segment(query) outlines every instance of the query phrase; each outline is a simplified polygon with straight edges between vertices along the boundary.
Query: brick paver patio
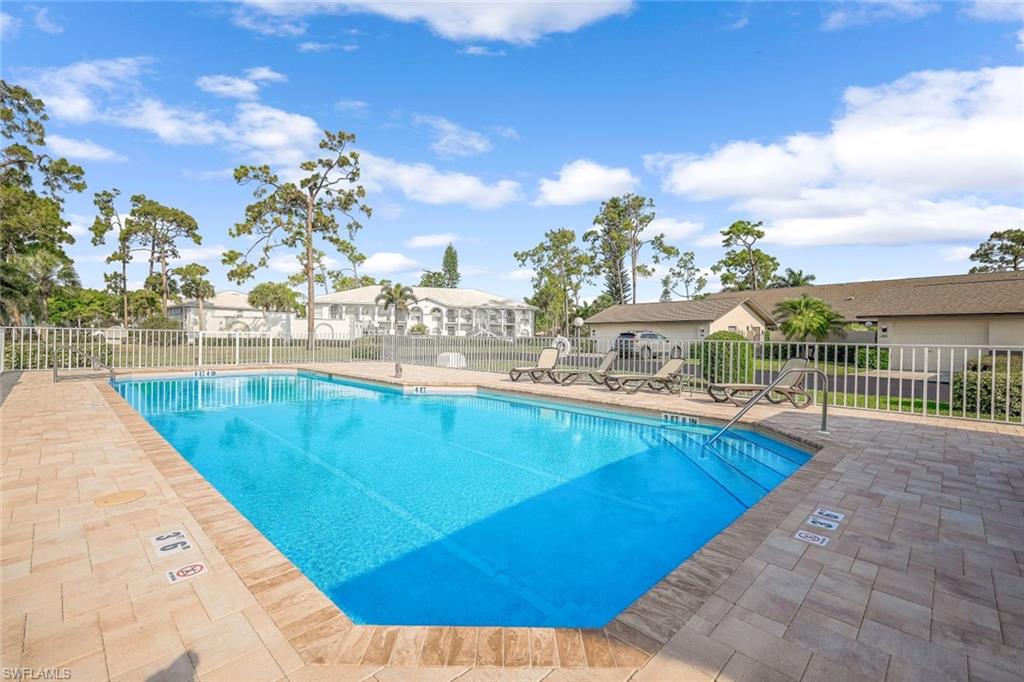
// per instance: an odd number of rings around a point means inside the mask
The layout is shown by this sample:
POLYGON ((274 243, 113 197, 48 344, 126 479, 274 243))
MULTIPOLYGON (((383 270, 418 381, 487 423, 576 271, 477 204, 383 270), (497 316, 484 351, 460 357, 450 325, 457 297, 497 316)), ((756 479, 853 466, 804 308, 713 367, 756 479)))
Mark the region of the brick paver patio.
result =
MULTIPOLYGON (((811 461, 601 630, 553 630, 545 628, 356 627, 102 381, 51 382, 47 373, 3 374, 2 441, 2 660, 4 668, 69 668, 72 679, 253 680, 414 680, 489 679, 512 680, 841 680, 1020 680, 1024 666, 1024 431, 1019 427, 835 409, 827 437, 816 433, 818 414, 758 406, 748 416, 768 430, 821 447, 811 461), (807 544, 792 536, 820 505, 847 515, 824 548, 807 544), (149 537, 176 528, 185 528, 198 547, 176 559, 158 557, 149 537), (209 574, 168 585, 166 571, 202 556, 209 574), (142 499, 106 508, 94 504, 104 494, 135 489, 147 491, 142 499)), ((513 384, 501 375, 406 366, 403 383, 469 385, 721 419, 735 411, 698 398, 614 394, 598 387, 513 384)), ((390 364, 355 363, 315 369, 392 382, 390 364)))

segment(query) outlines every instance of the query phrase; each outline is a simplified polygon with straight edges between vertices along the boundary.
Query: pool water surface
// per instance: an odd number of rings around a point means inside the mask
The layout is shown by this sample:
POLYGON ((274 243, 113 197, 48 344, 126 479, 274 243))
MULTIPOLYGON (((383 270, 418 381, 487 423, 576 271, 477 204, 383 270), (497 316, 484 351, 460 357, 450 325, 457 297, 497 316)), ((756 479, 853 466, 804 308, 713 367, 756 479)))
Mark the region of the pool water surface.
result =
POLYGON ((591 627, 604 625, 810 458, 809 454, 760 434, 742 430, 708 448, 701 447, 715 428, 672 424, 633 414, 491 394, 471 396, 405 395, 396 389, 299 373, 117 381, 115 390, 356 624, 591 627))

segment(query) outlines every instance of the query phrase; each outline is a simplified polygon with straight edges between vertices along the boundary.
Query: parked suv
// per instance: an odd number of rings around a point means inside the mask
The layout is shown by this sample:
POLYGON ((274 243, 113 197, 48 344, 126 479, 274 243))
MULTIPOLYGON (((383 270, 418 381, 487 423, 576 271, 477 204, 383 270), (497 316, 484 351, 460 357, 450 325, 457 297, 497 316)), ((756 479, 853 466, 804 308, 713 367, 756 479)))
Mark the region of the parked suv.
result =
POLYGON ((659 333, 648 330, 642 330, 633 332, 621 332, 615 340, 615 348, 621 357, 628 357, 638 354, 645 359, 656 357, 668 356, 674 358, 682 358, 683 350, 681 342, 673 341, 659 333))

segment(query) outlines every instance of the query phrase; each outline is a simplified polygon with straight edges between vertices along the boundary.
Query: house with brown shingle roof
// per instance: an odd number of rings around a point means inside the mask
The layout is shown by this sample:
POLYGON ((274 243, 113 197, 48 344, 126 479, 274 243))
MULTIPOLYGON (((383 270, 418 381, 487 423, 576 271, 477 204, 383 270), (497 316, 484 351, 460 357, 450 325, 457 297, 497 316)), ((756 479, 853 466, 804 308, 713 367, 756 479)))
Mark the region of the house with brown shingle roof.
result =
POLYGON ((699 338, 724 328, 732 328, 751 337, 759 323, 768 330, 775 325, 770 313, 779 302, 806 294, 825 300, 849 321, 867 323, 877 328, 877 341, 882 344, 988 345, 1024 346, 1024 272, 995 272, 958 275, 881 280, 712 294, 702 300, 613 306, 588 319, 598 336, 615 336, 618 332, 645 328, 676 338, 699 338))
POLYGON ((612 306, 586 319, 596 338, 612 338, 623 332, 645 330, 661 334, 672 339, 700 339, 714 332, 727 330, 740 333, 753 340, 761 339, 765 330, 773 324, 770 313, 759 304, 745 297, 714 299, 709 297, 697 300, 620 305, 612 306))

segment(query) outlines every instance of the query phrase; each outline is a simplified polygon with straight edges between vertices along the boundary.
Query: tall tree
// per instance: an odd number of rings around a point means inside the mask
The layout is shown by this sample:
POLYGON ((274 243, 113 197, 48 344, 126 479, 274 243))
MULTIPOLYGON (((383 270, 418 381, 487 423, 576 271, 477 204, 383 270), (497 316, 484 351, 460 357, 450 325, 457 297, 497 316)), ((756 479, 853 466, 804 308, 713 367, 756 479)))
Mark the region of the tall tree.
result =
POLYGON ((27 279, 30 286, 29 309, 37 325, 48 321, 49 317, 48 303, 51 296, 60 289, 66 287, 78 287, 80 283, 70 259, 62 253, 57 253, 43 248, 39 248, 31 252, 19 255, 14 262, 27 279))
POLYGON ((298 295, 287 283, 264 282, 254 286, 248 295, 248 303, 256 308, 270 312, 298 312, 303 308, 298 295))
POLYGON ((198 304, 199 318, 199 331, 205 331, 204 308, 204 302, 215 296, 215 290, 212 284, 205 278, 209 272, 208 268, 196 263, 191 263, 174 269, 174 273, 178 278, 180 282, 179 288, 182 296, 196 300, 198 304))
POLYGON ((410 287, 396 283, 382 286, 380 292, 375 299, 375 304, 383 306, 386 312, 389 312, 393 334, 397 334, 397 317, 399 311, 403 311, 408 312, 409 306, 417 300, 410 287))
POLYGON ((580 290, 592 278, 594 257, 580 248, 576 241, 576 233, 569 228, 549 230, 545 234, 545 240, 528 250, 513 253, 520 266, 529 266, 534 270, 533 283, 534 288, 533 305, 540 307, 553 333, 569 331, 571 317, 580 306, 580 290))
POLYGON ((23 315, 29 311, 32 291, 32 286, 25 272, 12 261, 0 260, 0 323, 21 326, 23 322, 23 315))
POLYGON ((970 260, 979 264, 970 269, 971 273, 999 271, 1017 271, 1024 270, 1024 229, 1007 229, 1000 231, 996 231, 970 255, 970 260))
POLYGON ((755 223, 742 220, 735 222, 720 232, 723 236, 722 244, 727 250, 723 258, 711 268, 713 272, 721 274, 721 281, 725 290, 757 290, 764 287, 773 277, 778 267, 778 260, 759 249, 755 248, 755 244, 766 235, 762 228, 763 222, 759 221, 755 223))
POLYGON ((601 275, 604 283, 603 294, 616 304, 624 304, 629 302, 632 289, 630 276, 626 268, 626 256, 628 248, 627 238, 617 223, 602 222, 600 229, 586 231, 583 236, 584 241, 588 243, 595 255, 595 274, 601 275))
POLYGON ((422 287, 445 288, 448 280, 442 271, 435 271, 427 270, 422 273, 420 281, 418 286, 422 287))
POLYGON ((790 268, 786 268, 783 275, 776 275, 769 286, 769 288, 786 288, 808 286, 813 285, 816 276, 809 273, 805 273, 801 270, 795 270, 790 268))
POLYGON ((67 287, 56 291, 49 299, 49 321, 57 326, 98 327, 106 327, 118 319, 119 299, 105 291, 85 288, 67 287))
POLYGON ((848 324, 841 315, 832 309, 829 304, 821 299, 812 297, 806 293, 798 298, 792 298, 781 301, 773 308, 773 315, 781 330, 787 339, 803 341, 812 338, 820 342, 832 334, 845 338, 848 324))
POLYGON ((0 149, 0 260, 9 261, 19 254, 42 248, 61 254, 63 245, 75 242, 69 231, 70 223, 62 217, 64 196, 70 192, 82 192, 86 188, 83 169, 62 158, 54 158, 45 151, 45 123, 48 119, 43 102, 32 96, 27 89, 0 79, 0 136, 10 143, 0 149), (40 187, 38 192, 35 184, 38 179, 40 187))
POLYGON ((621 259, 617 259, 618 249, 623 249, 630 274, 630 294, 632 302, 636 303, 638 277, 651 277, 654 272, 650 264, 644 262, 643 253, 645 246, 651 246, 651 259, 655 264, 678 255, 678 250, 666 244, 664 234, 650 234, 648 228, 655 217, 653 200, 643 196, 629 193, 619 197, 614 197, 602 203, 599 213, 593 221, 598 228, 595 235, 589 232, 583 238, 592 243, 602 243, 603 271, 607 278, 616 269, 621 269, 621 259))
POLYGON ((444 277, 445 287, 450 288, 457 288, 461 281, 461 275, 459 271, 459 261, 457 252, 452 243, 449 243, 444 252, 442 260, 442 273, 444 277))
MULTIPOLYGON (((230 266, 228 278, 240 284, 251 278, 256 270, 267 265, 273 250, 279 247, 300 249, 302 266, 307 286, 307 327, 309 343, 313 344, 314 332, 316 265, 315 253, 317 239, 322 239, 344 254, 355 253, 353 239, 362 226, 355 214, 357 210, 369 218, 372 212, 364 202, 366 191, 357 182, 360 175, 359 152, 347 150, 356 137, 343 131, 335 133, 326 131, 318 147, 328 154, 321 158, 304 162, 299 166, 306 175, 296 182, 283 181, 266 166, 238 166, 234 175, 239 184, 255 184, 254 196, 256 201, 247 206, 244 221, 236 224, 229 232, 232 237, 257 236, 245 253, 231 249, 222 256, 224 264, 230 266), (344 226, 338 225, 337 214, 343 215, 347 221, 344 226), (256 261, 250 261, 250 255, 258 249, 256 261), (342 234, 343 227, 348 238, 342 234)), ((353 276, 358 278, 358 273, 354 266, 353 276)))
POLYGON ((150 250, 148 284, 155 282, 161 297, 162 314, 166 317, 168 300, 173 291, 169 262, 179 256, 178 245, 179 240, 186 239, 197 245, 202 241, 196 220, 183 210, 167 206, 138 193, 131 198, 132 208, 129 228, 130 232, 139 234, 142 243, 150 250))
POLYGON ((106 258, 106 262, 119 264, 119 271, 104 275, 108 290, 111 294, 119 296, 121 300, 121 318, 126 329, 129 324, 129 296, 127 288, 127 268, 135 252, 149 250, 143 245, 144 235, 132 227, 129 220, 121 215, 115 204, 120 194, 120 190, 115 188, 98 192, 94 196, 94 204, 97 209, 97 215, 91 228, 93 246, 104 245, 109 232, 116 232, 116 249, 106 258))
POLYGON ((661 279, 662 289, 661 301, 671 301, 673 295, 689 300, 700 293, 707 285, 707 279, 695 264, 695 254, 691 250, 680 254, 676 262, 670 266, 668 273, 661 279))

